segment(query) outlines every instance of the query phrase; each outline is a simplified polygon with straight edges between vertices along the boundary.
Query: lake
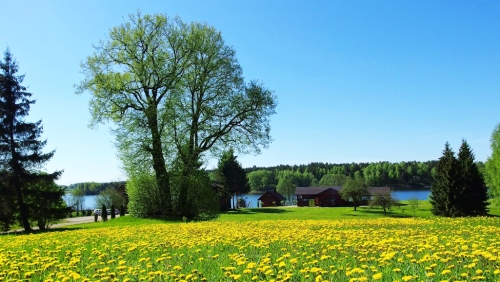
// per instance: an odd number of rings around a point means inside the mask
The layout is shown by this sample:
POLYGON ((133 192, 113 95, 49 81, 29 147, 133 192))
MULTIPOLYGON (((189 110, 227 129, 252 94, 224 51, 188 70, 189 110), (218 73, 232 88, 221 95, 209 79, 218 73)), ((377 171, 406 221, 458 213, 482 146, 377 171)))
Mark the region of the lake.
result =
MULTIPOLYGON (((86 210, 93 210, 101 207, 97 207, 97 203, 96 201, 97 195, 88 195, 83 197, 84 202, 83 205, 83 209, 86 210)), ((63 197, 65 201, 68 206, 71 202, 72 197, 71 194, 67 194, 63 197)))
MULTIPOLYGON (((416 197, 420 200, 427 200, 430 194, 430 190, 400 190, 396 191, 391 191, 392 196, 400 200, 407 200, 412 197, 416 197)), ((97 205, 96 201, 97 195, 90 195, 88 196, 84 196, 84 203, 83 205, 85 210, 92 210, 100 207, 95 206, 97 205)), ((257 208, 258 198, 263 194, 249 194, 241 196, 246 200, 248 208, 257 208)), ((67 194, 64 198, 67 204, 71 202, 71 195, 67 194)))
MULTIPOLYGON (((415 197, 419 200, 428 200, 430 194, 430 190, 399 190, 397 191, 392 191, 391 194, 393 197, 399 200, 407 200, 411 198, 411 197, 415 197)), ((257 206, 258 198, 263 194, 248 194, 241 197, 246 200, 248 208, 256 208, 257 206)))

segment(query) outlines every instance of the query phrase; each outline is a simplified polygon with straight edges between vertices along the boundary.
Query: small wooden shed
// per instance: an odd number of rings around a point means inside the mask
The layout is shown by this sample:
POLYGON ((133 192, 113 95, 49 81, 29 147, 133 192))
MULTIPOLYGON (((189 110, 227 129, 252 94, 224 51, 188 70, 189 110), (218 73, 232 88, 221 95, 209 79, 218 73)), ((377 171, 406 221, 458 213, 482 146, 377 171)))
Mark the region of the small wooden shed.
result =
POLYGON ((261 207, 265 207, 282 206, 281 202, 286 200, 286 198, 282 195, 274 190, 270 190, 265 192, 262 196, 258 198, 258 201, 261 202, 261 207))

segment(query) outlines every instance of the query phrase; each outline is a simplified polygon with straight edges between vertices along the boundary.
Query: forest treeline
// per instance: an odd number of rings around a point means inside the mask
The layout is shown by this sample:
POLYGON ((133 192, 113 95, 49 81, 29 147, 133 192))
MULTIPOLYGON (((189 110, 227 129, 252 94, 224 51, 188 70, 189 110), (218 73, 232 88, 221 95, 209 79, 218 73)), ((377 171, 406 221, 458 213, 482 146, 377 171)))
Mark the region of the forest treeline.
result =
MULTIPOLYGON (((318 162, 305 165, 282 165, 271 167, 257 167, 247 168, 246 171, 253 191, 259 191, 277 188, 278 191, 283 190, 283 185, 292 183, 295 186, 341 186, 345 181, 347 177, 354 178, 364 178, 368 185, 373 186, 389 186, 398 189, 413 189, 424 188, 431 185, 432 179, 433 171, 438 161, 429 161, 423 162, 411 161, 407 162, 392 163, 388 162, 366 163, 349 163, 341 164, 319 163, 318 162)), ((479 163, 480 168, 485 166, 481 163, 479 163)))
MULTIPOLYGON (((245 168, 252 191, 263 191, 275 189, 284 194, 293 194, 295 187, 324 186, 342 186, 348 177, 355 179, 363 177, 369 186, 388 186, 400 190, 429 188, 433 179, 433 174, 437 161, 429 161, 423 162, 411 161, 407 162, 392 163, 388 162, 366 163, 352 163, 336 164, 316 162, 299 165, 283 165, 268 167, 257 167, 245 168)), ((97 195, 102 191, 109 187, 118 187, 125 184, 125 180, 118 182, 108 182, 104 183, 92 182, 75 183, 68 186, 61 186, 67 190, 83 189, 85 195, 97 195)), ((484 163, 477 162, 479 170, 484 174, 484 163)))
POLYGON ((119 181, 117 182, 107 182, 103 183, 93 182, 89 182, 77 183, 69 185, 61 185, 67 192, 70 191, 77 189, 75 190, 82 190, 84 191, 84 195, 96 195, 100 194, 100 192, 105 190, 108 188, 117 188, 122 185, 125 185, 126 181, 119 181))

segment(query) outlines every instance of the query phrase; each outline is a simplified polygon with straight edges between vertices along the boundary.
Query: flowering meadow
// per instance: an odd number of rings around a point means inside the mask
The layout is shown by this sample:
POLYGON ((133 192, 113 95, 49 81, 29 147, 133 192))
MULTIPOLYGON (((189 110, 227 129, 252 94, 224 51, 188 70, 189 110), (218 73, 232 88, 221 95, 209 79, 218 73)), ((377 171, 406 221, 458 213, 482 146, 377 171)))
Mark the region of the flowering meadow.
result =
POLYGON ((235 281, 467 281, 500 281, 500 218, 486 218, 432 219, 394 218, 326 220, 272 220, 240 222, 159 223, 134 226, 108 227, 23 235, 0 235, 0 281, 235 281))

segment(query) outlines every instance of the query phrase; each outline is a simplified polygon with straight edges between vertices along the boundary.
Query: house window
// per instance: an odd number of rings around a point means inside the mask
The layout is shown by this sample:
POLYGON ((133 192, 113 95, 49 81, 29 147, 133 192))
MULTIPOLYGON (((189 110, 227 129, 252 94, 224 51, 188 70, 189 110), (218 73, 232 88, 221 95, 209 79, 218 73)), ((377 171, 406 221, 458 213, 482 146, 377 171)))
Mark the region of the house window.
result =
POLYGON ((302 195, 297 195, 297 199, 299 200, 302 199, 302 195))

